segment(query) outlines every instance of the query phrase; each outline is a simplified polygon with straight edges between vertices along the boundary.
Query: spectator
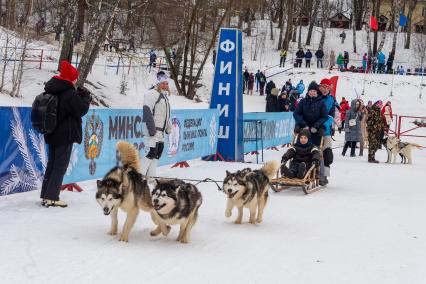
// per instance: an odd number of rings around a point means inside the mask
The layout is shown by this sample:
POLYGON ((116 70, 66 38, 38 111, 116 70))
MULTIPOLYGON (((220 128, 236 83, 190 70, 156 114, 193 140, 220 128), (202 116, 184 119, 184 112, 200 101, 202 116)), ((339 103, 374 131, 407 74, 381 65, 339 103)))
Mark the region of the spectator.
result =
POLYGON ((303 93, 305 89, 305 84, 304 86, 303 80, 299 80, 301 81, 297 84, 296 89, 299 95, 303 93))
POLYGON ((343 71, 344 67, 344 58, 342 54, 343 53, 339 53, 338 57, 337 58, 337 64, 339 67, 340 71, 343 71))
POLYGON ((381 117, 381 113, 382 101, 379 100, 372 106, 367 119, 367 123, 368 141, 369 146, 368 163, 379 163, 375 158, 375 154, 377 150, 380 146, 382 142, 382 138, 384 133, 383 130, 383 122, 381 117))
POLYGON ((286 91, 287 94, 291 92, 293 89, 293 88, 292 84, 291 79, 289 79, 282 88, 281 92, 286 91))
POLYGON ((312 58, 312 54, 310 50, 309 51, 309 48, 305 54, 305 66, 306 68, 310 68, 310 63, 312 58))
POLYGON ((362 62, 363 72, 366 73, 367 71, 367 64, 368 58, 367 53, 364 53, 362 60, 362 62))
POLYGON ((346 70, 348 69, 349 59, 349 53, 346 51, 344 51, 343 62, 345 71, 346 70))
POLYGON ((248 95, 253 95, 254 79, 255 81, 254 77, 254 74, 252 73, 249 74, 248 85, 248 95))
POLYGON ((274 87, 271 91, 270 95, 267 95, 266 98, 267 103, 266 104, 266 112, 277 112, 281 111, 279 109, 278 97, 279 89, 275 88, 274 87))
POLYGON ((263 96, 264 94, 264 90, 266 82, 266 77, 263 72, 260 72, 260 95, 263 96))
POLYGON ((261 73, 260 70, 257 70, 257 72, 255 76, 256 86, 256 92, 259 92, 260 76, 261 73))
POLYGON ((317 68, 323 68, 323 61, 324 53, 322 49, 320 47, 315 53, 315 55, 317 59, 317 68))
POLYGON ((383 107, 381 111, 382 118, 384 125, 384 133, 388 135, 389 131, 391 125, 393 121, 393 115, 392 110, 391 103, 389 100, 383 107))
POLYGON ((155 69, 156 65, 157 56, 156 54, 154 50, 155 49, 151 49, 151 50, 149 54, 149 67, 150 67, 149 71, 151 71, 151 68, 154 67, 155 69))
POLYGON ((290 103, 286 92, 282 92, 279 97, 278 99, 279 111, 282 112, 290 112, 290 103))
POLYGON ((346 38, 346 34, 344 30, 343 30, 341 34, 340 35, 342 45, 343 44, 346 38))
POLYGON ((130 52, 130 50, 133 50, 133 53, 136 53, 135 47, 135 43, 134 38, 132 35, 129 39, 129 45, 128 52, 130 52))
POLYGON ((247 67, 245 67, 245 70, 243 74, 243 95, 245 92, 248 88, 249 73, 247 67))
POLYGON ((393 66, 394 56, 393 52, 390 52, 388 58, 386 65, 387 65, 387 70, 386 72, 390 74, 391 73, 393 73, 393 69, 392 71, 393 66))
POLYGON ((88 112, 91 100, 91 96, 89 91, 82 87, 75 87, 79 74, 77 70, 67 61, 62 61, 60 67, 60 72, 59 76, 55 76, 48 81, 45 86, 45 91, 50 94, 58 96, 57 125, 53 132, 44 135, 45 142, 48 146, 48 161, 43 180, 40 197, 42 200, 41 204, 47 207, 54 206, 63 207, 67 207, 67 203, 59 199, 60 190, 71 156, 73 143, 82 143, 82 117, 88 112))
POLYGON ((329 70, 332 70, 335 65, 336 61, 336 58, 334 50, 333 49, 330 53, 329 60, 329 70))
POLYGON ((369 62, 371 62, 371 71, 372 73, 376 73, 377 71, 377 58, 373 56, 371 56, 369 62))
POLYGON ((296 107, 297 107, 297 103, 300 97, 297 91, 292 91, 288 92, 284 91, 285 92, 288 94, 289 101, 289 105, 290 111, 295 111, 296 107))
POLYGON ((60 38, 62 31, 62 29, 60 25, 58 24, 55 29, 55 41, 56 41, 60 42, 60 38))
POLYGON ((361 110, 361 104, 359 100, 352 100, 350 110, 347 112, 345 120, 345 142, 342 153, 344 157, 349 146, 351 149, 350 157, 355 157, 355 150, 357 142, 361 142, 362 135, 361 130, 361 121, 363 117, 361 110))
POLYGON ((280 51, 280 67, 284 67, 285 65, 285 63, 287 55, 287 49, 286 51, 283 47, 280 51))
POLYGON ((383 73, 384 71, 385 60, 385 56, 383 52, 381 51, 380 51, 377 56, 378 66, 378 67, 377 73, 383 73))
POLYGON ((296 62, 295 67, 301 68, 303 59, 305 57, 305 53, 304 53, 302 48, 301 48, 297 51, 296 56, 296 62))
POLYGON ((271 80, 266 84, 265 91, 265 92, 267 96, 271 94, 271 90, 274 88, 276 88, 276 87, 275 83, 271 80))
POLYGON ((346 97, 342 97, 342 101, 340 103, 340 113, 341 127, 337 130, 339 130, 339 133, 341 133, 341 130, 344 129, 345 125, 346 113, 350 108, 348 101, 344 98, 346 97))
POLYGON ((104 51, 108 51, 110 43, 110 38, 111 37, 107 36, 104 42, 104 51))
POLYGON ((404 75, 405 73, 405 71, 403 66, 400 66, 399 71, 399 73, 398 71, 399 75, 404 75))

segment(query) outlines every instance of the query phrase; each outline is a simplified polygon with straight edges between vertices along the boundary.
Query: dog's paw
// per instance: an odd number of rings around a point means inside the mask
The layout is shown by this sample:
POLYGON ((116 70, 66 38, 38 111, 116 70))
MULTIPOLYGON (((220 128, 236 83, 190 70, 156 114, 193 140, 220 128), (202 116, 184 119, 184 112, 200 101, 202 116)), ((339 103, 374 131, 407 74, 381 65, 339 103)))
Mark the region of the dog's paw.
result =
POLYGON ((230 217, 232 216, 232 211, 230 210, 225 212, 225 217, 229 218, 230 217))
POLYGON ((252 224, 256 224, 256 220, 250 220, 249 223, 252 224))
POLYGON ((263 221, 263 219, 261 218, 257 218, 256 222, 258 223, 262 223, 263 221))
POLYGON ((241 220, 237 220, 233 223, 238 224, 242 224, 242 221, 241 220))
POLYGON ((184 238, 182 238, 181 240, 180 238, 180 243, 185 244, 189 243, 188 239, 184 238))
POLYGON ((107 234, 110 235, 114 236, 117 235, 117 230, 115 229, 111 229, 110 232, 109 230, 107 234))
POLYGON ((127 244, 128 240, 128 236, 122 235, 121 235, 119 239, 119 241, 124 242, 126 242, 127 244))
POLYGON ((154 230, 150 232, 150 236, 154 237, 159 235, 161 232, 161 230, 154 230))

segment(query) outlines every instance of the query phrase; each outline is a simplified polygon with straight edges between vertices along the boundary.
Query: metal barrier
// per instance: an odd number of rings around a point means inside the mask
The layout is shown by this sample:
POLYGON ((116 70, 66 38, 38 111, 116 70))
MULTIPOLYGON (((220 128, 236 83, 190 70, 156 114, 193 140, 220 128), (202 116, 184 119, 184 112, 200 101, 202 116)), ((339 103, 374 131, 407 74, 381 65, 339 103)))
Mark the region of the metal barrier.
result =
POLYGON ((426 117, 414 116, 404 116, 400 115, 398 119, 398 124, 396 136, 400 138, 403 136, 409 137, 413 137, 426 138, 426 126, 422 126, 425 125, 423 121, 426 121, 426 117), (405 130, 403 130, 402 126, 404 121, 406 121, 409 119, 414 119, 416 120, 410 122, 415 126, 405 130), (424 129, 424 134, 409 134, 412 133, 418 129, 424 129), (418 119, 422 120, 420 121, 422 122, 418 123, 418 119))

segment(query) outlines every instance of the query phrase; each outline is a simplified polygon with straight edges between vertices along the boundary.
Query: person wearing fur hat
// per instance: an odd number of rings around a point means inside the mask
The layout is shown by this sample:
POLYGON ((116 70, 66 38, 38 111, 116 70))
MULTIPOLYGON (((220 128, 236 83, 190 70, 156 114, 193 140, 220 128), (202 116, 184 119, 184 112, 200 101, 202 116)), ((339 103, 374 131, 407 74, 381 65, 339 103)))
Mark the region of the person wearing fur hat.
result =
POLYGON ((369 145, 368 162, 373 163, 379 163, 375 158, 375 153, 379 148, 381 144, 381 140, 383 136, 384 130, 384 126, 381 115, 381 109, 383 104, 380 100, 373 104, 369 112, 367 120, 368 144, 369 145))
POLYGON ((298 104, 296 109, 293 114, 296 123, 295 128, 296 133, 301 129, 305 128, 309 129, 312 134, 312 143, 319 147, 321 141, 321 137, 324 133, 323 125, 328 119, 327 110, 325 105, 319 93, 319 88, 317 83, 314 81, 310 83, 308 89, 307 96, 301 100, 298 104))
POLYGON ((266 97, 267 102, 266 105, 266 112, 279 112, 280 110, 278 97, 279 89, 277 88, 273 88, 270 93, 271 94, 266 97))
POLYGON ((309 169, 311 168, 312 164, 319 166, 320 164, 320 152, 318 148, 310 141, 310 132, 306 129, 302 129, 299 134, 296 143, 292 146, 287 151, 283 156, 281 162, 281 174, 286 177, 291 178, 303 178, 309 169), (287 161, 292 159, 289 169, 286 165, 287 161))
POLYGON ((158 77, 157 86, 153 89, 148 91, 144 96, 143 113, 143 122, 145 123, 148 134, 146 133, 147 138, 145 144, 149 146, 149 153, 143 158, 142 165, 142 174, 149 177, 153 177, 156 176, 156 169, 158 161, 162 155, 164 148, 164 133, 171 133, 171 124, 170 120, 171 114, 170 104, 167 96, 169 91, 168 78, 165 74, 158 77))
POLYGON ((41 204, 47 207, 54 206, 63 207, 67 207, 67 203, 59 199, 61 185, 69 163, 71 155, 73 143, 82 143, 82 117, 88 112, 91 100, 92 99, 89 91, 82 87, 75 88, 79 73, 68 61, 62 61, 60 65, 60 74, 50 79, 46 84, 44 89, 46 93, 54 95, 58 97, 57 119, 57 124, 53 132, 44 135, 45 142, 48 146, 48 161, 43 180, 40 197, 42 199, 41 204))

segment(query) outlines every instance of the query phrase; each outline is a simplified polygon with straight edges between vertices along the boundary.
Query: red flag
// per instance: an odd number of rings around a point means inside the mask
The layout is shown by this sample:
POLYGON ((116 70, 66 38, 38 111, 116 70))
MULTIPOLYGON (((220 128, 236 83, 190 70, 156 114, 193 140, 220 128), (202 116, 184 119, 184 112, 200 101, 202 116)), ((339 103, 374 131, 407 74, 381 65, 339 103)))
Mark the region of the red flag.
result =
POLYGON ((375 31, 379 30, 378 29, 378 24, 377 20, 374 16, 370 16, 370 28, 375 31))
POLYGON ((332 86, 331 91, 331 95, 334 97, 336 97, 337 83, 339 77, 338 76, 334 76, 330 78, 330 79, 332 86))

